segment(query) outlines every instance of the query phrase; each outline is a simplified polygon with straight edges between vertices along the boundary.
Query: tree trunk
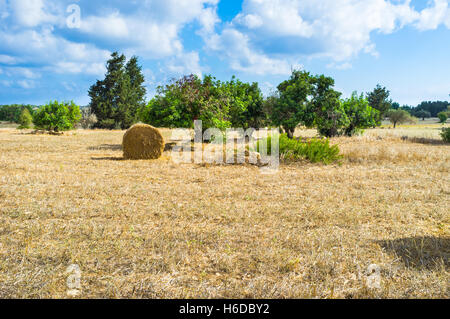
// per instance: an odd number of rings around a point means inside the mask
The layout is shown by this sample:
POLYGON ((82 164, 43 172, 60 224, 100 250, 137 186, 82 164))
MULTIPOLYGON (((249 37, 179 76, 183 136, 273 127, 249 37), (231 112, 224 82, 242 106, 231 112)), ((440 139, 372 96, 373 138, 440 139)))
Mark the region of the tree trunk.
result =
POLYGON ((287 134, 288 138, 293 139, 294 137, 295 128, 294 130, 290 129, 286 129, 287 134))

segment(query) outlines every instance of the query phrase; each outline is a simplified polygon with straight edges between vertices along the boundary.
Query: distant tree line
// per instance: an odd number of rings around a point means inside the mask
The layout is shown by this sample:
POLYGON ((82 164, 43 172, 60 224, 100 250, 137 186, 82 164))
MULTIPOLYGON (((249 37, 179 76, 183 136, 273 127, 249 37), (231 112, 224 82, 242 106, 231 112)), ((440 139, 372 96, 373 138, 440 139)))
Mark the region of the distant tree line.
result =
POLYGON ((85 128, 126 129, 137 122, 144 122, 158 127, 181 128, 192 128, 195 120, 202 120, 204 129, 215 127, 220 129, 237 128, 279 127, 289 138, 293 138, 295 129, 299 126, 317 129, 322 136, 330 137, 342 135, 351 136, 367 128, 379 126, 384 118, 389 118, 394 125, 415 120, 415 118, 439 117, 441 122, 445 122, 449 114, 449 103, 445 101, 423 102, 416 107, 405 105, 401 106, 390 99, 390 91, 378 84, 373 91, 363 94, 354 93, 348 98, 342 98, 342 94, 334 88, 335 82, 333 78, 322 75, 314 75, 303 70, 293 70, 290 78, 280 83, 270 96, 264 97, 257 83, 245 83, 233 77, 228 81, 221 81, 208 74, 202 78, 191 74, 171 81, 165 85, 158 86, 155 97, 146 102, 145 79, 138 58, 134 56, 128 60, 124 55, 114 51, 106 65, 107 70, 103 80, 98 80, 89 88, 90 105, 82 110, 72 102, 51 102, 40 108, 29 105, 8 105, 0 106, 0 120, 21 123, 21 127, 27 127, 31 116, 34 125, 50 130, 64 130, 73 128, 78 124, 85 128))
POLYGON ((403 105, 401 106, 396 102, 392 104, 392 109, 399 109, 404 110, 411 115, 421 119, 429 118, 433 117, 434 118, 438 117, 439 113, 447 111, 449 106, 450 106, 450 102, 446 101, 425 101, 416 106, 403 105))
POLYGON ((0 105, 0 121, 10 122, 15 123, 19 123, 20 117, 24 109, 27 109, 30 114, 34 114, 34 110, 38 108, 38 106, 31 105, 17 104, 14 104, 10 105, 0 105))

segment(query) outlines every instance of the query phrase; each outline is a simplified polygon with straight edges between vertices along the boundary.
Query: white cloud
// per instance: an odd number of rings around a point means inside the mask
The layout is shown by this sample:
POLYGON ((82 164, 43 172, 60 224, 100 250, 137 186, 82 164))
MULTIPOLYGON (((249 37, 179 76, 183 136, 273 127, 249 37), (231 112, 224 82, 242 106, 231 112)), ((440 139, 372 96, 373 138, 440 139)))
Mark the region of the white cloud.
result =
POLYGON ((0 63, 5 64, 7 64, 12 65, 17 63, 18 61, 18 59, 12 56, 6 55, 4 55, 0 54, 0 63))
POLYGON ((31 80, 21 80, 16 83, 21 87, 25 89, 31 89, 35 87, 35 82, 31 80))
POLYGON ((450 21, 449 19, 450 15, 450 11, 449 6, 447 0, 434 0, 434 6, 425 9, 421 11, 416 25, 419 30, 432 30, 437 28, 441 24, 445 23, 448 28, 450 28, 450 21))
POLYGON ((214 27, 219 21, 216 11, 217 0, 167 0, 165 1, 146 1, 136 6, 132 12, 122 13, 117 9, 111 12, 106 12, 102 15, 88 15, 83 17, 79 31, 101 41, 121 46, 149 58, 161 58, 180 55, 184 51, 180 35, 181 29, 188 23, 198 21, 201 27, 200 33, 204 35, 214 31, 214 27))
POLYGON ((61 61, 63 62, 58 62, 53 66, 49 67, 49 71, 50 70, 56 73, 63 74, 71 73, 72 74, 86 74, 99 76, 103 75, 106 71, 105 64, 103 63, 89 63, 71 62, 67 62, 61 61))
POLYGON ((370 36, 375 32, 387 34, 392 33, 407 25, 413 25, 422 30, 434 29, 443 24, 450 28, 450 11, 447 0, 434 0, 431 6, 419 12, 412 7, 411 0, 320 0, 244 0, 242 10, 222 33, 210 36, 206 41, 209 49, 219 52, 228 58, 230 66, 234 69, 257 74, 264 73, 278 74, 284 72, 286 68, 282 61, 293 62, 312 57, 324 57, 332 60, 331 67, 341 69, 351 68, 349 61, 362 52, 375 56, 379 55, 370 36), (236 41, 229 41, 233 33, 236 41), (261 63, 261 68, 257 67, 256 63, 261 63))
POLYGON ((220 20, 217 14, 217 8, 213 8, 209 7, 202 10, 198 18, 199 21, 202 28, 198 33, 201 35, 206 35, 214 32, 214 29, 216 25, 220 22, 220 20))
POLYGON ((38 73, 28 68, 20 67, 9 67, 5 68, 5 73, 10 76, 16 76, 28 79, 36 79, 41 77, 42 76, 38 73))
POLYGON ((10 2, 10 6, 14 17, 17 23, 22 26, 27 27, 35 27, 41 24, 46 23, 55 23, 59 20, 57 16, 49 13, 55 9, 53 5, 47 1, 41 0, 15 0, 10 2))
POLYGON ((207 45, 210 50, 221 52, 223 57, 227 58, 232 69, 249 73, 261 75, 266 74, 285 75, 290 73, 291 67, 287 60, 277 59, 272 59, 261 53, 256 52, 250 47, 249 38, 244 34, 232 28, 227 28, 219 35, 215 35, 207 39, 207 45))
POLYGON ((199 52, 188 52, 190 53, 185 53, 181 55, 176 56, 167 63, 167 69, 172 72, 178 75, 189 74, 195 74, 201 77, 202 75, 202 68, 199 63, 200 59, 198 53, 199 52))
POLYGON ((292 35, 308 37, 311 35, 313 30, 311 25, 305 21, 299 13, 302 4, 300 1, 284 0, 252 0, 250 1, 244 1, 242 13, 237 15, 234 21, 234 23, 243 25, 251 29, 258 28, 271 33, 273 35, 292 35))
MULTIPOLYGON (((101 2, 95 5, 86 0, 75 1, 81 8, 81 22, 79 28, 68 29, 66 23, 67 14, 66 6, 75 2, 71 0, 56 1, 48 0, 16 0, 12 1, 0 0, 0 15, 2 26, 0 30, 0 64, 7 65, 24 66, 36 76, 45 72, 56 74, 83 74, 101 76, 105 71, 105 63, 110 54, 110 49, 124 52, 127 56, 138 55, 144 60, 153 60, 160 59, 165 68, 164 72, 201 74, 200 58, 198 52, 184 50, 180 32, 188 24, 197 22, 199 26, 197 32, 205 36, 213 33, 216 26, 220 21, 217 15, 217 0, 152 0, 124 2, 116 0, 101 2)), ((29 80, 33 78, 30 73, 18 69, 14 71, 10 68, 7 75, 23 81, 19 84, 25 88, 33 88, 33 83, 29 80)))
POLYGON ((7 80, 4 80, 0 81, 0 83, 5 87, 11 87, 13 85, 12 81, 7 80))
MULTIPOLYGON (((34 67, 41 70, 52 70, 61 73, 84 73, 97 75, 103 73, 104 69, 104 64, 109 55, 109 51, 98 49, 92 45, 88 44, 71 42, 54 34, 51 28, 43 29, 39 32, 34 30, 25 30, 17 32, 6 32, 0 31, 0 41, 4 50, 6 50, 16 57, 20 57, 21 63, 37 65, 34 67)), ((24 77, 28 77, 25 72, 24 77)))

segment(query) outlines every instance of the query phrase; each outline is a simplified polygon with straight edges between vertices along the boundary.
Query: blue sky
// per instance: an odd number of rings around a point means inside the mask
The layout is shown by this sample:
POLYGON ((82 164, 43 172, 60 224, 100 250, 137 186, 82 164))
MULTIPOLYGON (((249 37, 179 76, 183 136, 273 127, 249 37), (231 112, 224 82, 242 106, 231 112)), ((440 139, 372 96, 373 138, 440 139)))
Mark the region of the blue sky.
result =
POLYGON ((222 80, 230 79, 233 74, 244 81, 257 81, 266 95, 282 81, 288 78, 292 68, 303 68, 315 74, 326 74, 336 79, 336 88, 348 96, 353 91, 368 92, 379 83, 390 89, 392 98, 402 104, 416 105, 424 100, 449 100, 450 89, 450 0, 245 0, 241 1, 195 0, 132 0, 128 1, 66 0, 0 0, 0 104, 19 103, 43 104, 53 99, 72 100, 82 105, 90 103, 87 94, 89 86, 104 75, 106 61, 111 52, 117 50, 129 56, 137 54, 142 65, 150 98, 157 85, 166 83, 171 78, 191 73, 200 75, 211 74, 222 80))

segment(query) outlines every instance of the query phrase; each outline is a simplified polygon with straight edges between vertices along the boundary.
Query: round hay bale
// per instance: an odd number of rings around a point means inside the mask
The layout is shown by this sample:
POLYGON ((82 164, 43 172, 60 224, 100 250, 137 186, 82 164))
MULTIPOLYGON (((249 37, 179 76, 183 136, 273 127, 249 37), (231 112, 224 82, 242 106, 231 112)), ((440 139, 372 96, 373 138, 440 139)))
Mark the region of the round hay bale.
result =
POLYGON ((122 145, 125 159, 132 159, 136 160, 143 159, 157 159, 161 157, 165 147, 165 142, 163 137, 159 130, 149 125, 143 124, 137 124, 128 129, 124 136, 122 145))

